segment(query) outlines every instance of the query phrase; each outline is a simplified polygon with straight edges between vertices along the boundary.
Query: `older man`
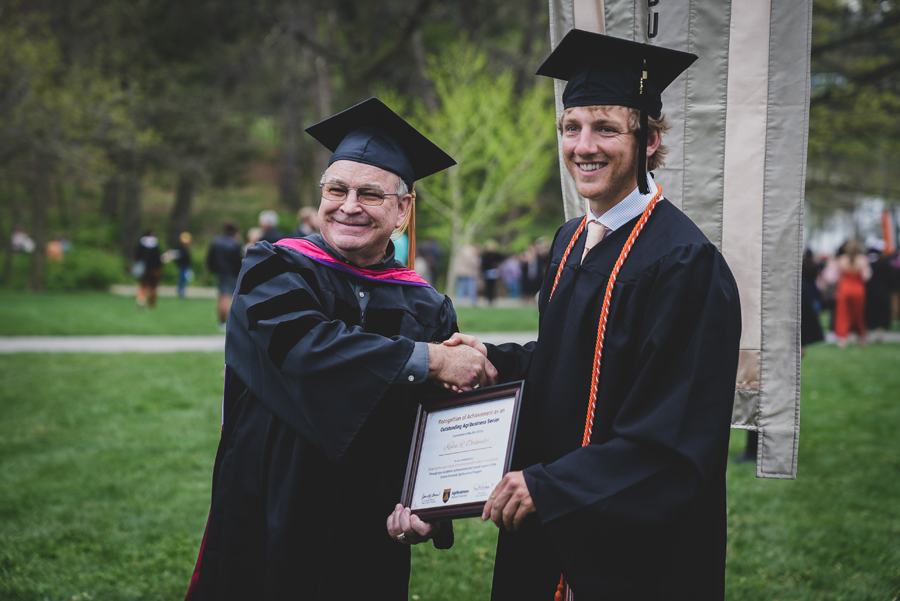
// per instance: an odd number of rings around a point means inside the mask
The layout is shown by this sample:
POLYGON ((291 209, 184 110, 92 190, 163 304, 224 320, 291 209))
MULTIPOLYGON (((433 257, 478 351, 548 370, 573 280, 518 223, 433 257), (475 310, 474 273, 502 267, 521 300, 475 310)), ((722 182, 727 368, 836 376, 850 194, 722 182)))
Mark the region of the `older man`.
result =
POLYGON ((384 532, 384 519, 400 496, 417 403, 437 383, 464 390, 492 382, 496 372, 482 354, 468 347, 438 345, 458 329, 451 302, 395 259, 390 236, 405 224, 414 199, 410 191, 415 181, 454 164, 453 160, 378 100, 373 98, 309 128, 308 132, 334 153, 321 182, 320 235, 254 245, 245 259, 228 322, 223 433, 216 460, 210 518, 188 599, 406 599, 411 544, 435 537, 436 547, 452 544, 451 528, 420 523, 399 541, 384 532))
POLYGON ((721 599, 724 595, 725 541, 725 471, 741 326, 737 286, 721 254, 686 216, 665 199, 647 169, 660 165, 665 152, 660 139, 668 127, 662 114, 661 91, 697 58, 685 53, 575 30, 564 38, 537 73, 567 80, 559 123, 564 161, 580 192, 589 202, 587 217, 570 220, 557 232, 540 298, 541 321, 538 343, 484 347, 468 337, 455 337, 485 351, 503 380, 527 378, 530 393, 522 409, 514 468, 492 493, 483 513, 501 527, 493 584, 493 598, 549 600, 573 594, 576 599, 721 599))

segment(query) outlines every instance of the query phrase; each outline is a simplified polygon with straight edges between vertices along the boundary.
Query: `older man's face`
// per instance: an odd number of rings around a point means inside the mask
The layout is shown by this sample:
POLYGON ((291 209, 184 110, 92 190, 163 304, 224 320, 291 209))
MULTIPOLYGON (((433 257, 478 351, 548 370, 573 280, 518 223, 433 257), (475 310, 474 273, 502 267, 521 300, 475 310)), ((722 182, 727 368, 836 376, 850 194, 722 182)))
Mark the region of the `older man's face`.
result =
MULTIPOLYGON (((356 192, 351 190, 343 203, 322 198, 318 214, 321 234, 326 241, 349 261, 359 266, 371 265, 382 260, 392 233, 403 224, 411 199, 409 193, 403 197, 387 196, 381 206, 367 206, 359 203, 356 192)), ((386 193, 395 193, 400 178, 395 174, 373 166, 346 160, 338 160, 330 166, 325 177, 326 182, 339 183, 351 188, 377 188, 386 193)))

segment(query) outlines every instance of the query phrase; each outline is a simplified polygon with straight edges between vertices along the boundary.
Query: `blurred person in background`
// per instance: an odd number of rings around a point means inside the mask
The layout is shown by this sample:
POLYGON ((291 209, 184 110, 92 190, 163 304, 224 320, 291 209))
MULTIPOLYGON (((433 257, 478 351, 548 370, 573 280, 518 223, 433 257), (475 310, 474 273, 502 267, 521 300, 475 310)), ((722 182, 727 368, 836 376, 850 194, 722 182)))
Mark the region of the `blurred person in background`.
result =
POLYGON ((501 278, 507 291, 508 297, 514 299, 518 299, 521 294, 521 280, 523 272, 522 263, 518 255, 510 255, 501 263, 499 268, 501 278))
POLYGON ((437 281, 441 274, 441 260, 443 253, 441 246, 433 237, 430 237, 419 245, 417 251, 417 264, 419 255, 427 262, 429 276, 426 280, 433 286, 437 286, 437 281))
POLYGON ((153 309, 156 303, 158 286, 161 278, 161 252, 159 246, 159 241, 152 229, 147 229, 136 245, 133 256, 134 260, 133 274, 138 278, 139 285, 136 301, 138 309, 142 310, 146 308, 153 309))
POLYGON ((844 244, 844 253, 837 257, 837 265, 840 275, 836 288, 835 301, 834 329, 838 344, 843 349, 847 344, 847 338, 850 332, 855 332, 858 337, 858 342, 861 346, 866 344, 866 328, 865 319, 866 297, 866 283, 871 276, 871 270, 867 256, 863 252, 861 244, 855 240, 850 240, 844 244))
POLYGON ((263 232, 261 239, 273 244, 278 241, 286 237, 284 233, 278 229, 279 216, 274 210, 263 210, 258 217, 258 225, 262 228, 263 232))
POLYGON ((30 253, 34 251, 36 246, 34 241, 25 231, 22 225, 16 225, 13 233, 11 237, 11 246, 13 251, 16 252, 30 253))
POLYGON ((865 314, 866 329, 874 332, 873 336, 874 342, 883 342, 884 331, 890 329, 892 316, 891 295, 892 268, 888 258, 884 253, 886 244, 884 240, 872 237, 866 240, 867 254, 871 272, 871 277, 866 281, 865 314))
POLYGON ((455 259, 456 287, 455 303, 475 306, 477 301, 477 286, 480 269, 480 260, 478 247, 471 243, 465 243, 458 250, 455 259))
POLYGON ((243 254, 245 257, 249 249, 261 240, 264 233, 264 230, 260 227, 256 226, 248 229, 246 236, 246 241, 243 246, 243 254))
POLYGON ((314 207, 307 206, 301 208, 298 213, 298 226, 293 235, 296 238, 302 238, 319 232, 317 209, 314 207))
POLYGON ((820 269, 811 250, 807 247, 803 254, 801 265, 801 359, 805 356, 807 346, 824 340, 824 335, 821 324, 820 312, 821 306, 821 293, 818 287, 819 273, 820 269))
POLYGON ((47 243, 46 250, 46 256, 48 260, 60 262, 64 260, 65 256, 71 249, 71 243, 62 235, 57 235, 52 240, 47 243))
POLYGON ((206 265, 209 271, 216 276, 218 293, 217 304, 218 329, 225 332, 227 319, 243 256, 243 248, 240 241, 236 225, 231 221, 227 221, 223 224, 221 233, 212 240, 206 256, 206 265))
POLYGON ((540 290, 546 271, 546 267, 548 260, 548 248, 546 242, 542 237, 532 242, 532 243, 523 255, 523 267, 522 286, 523 294, 526 298, 535 300, 540 290))
POLYGON ((500 278, 500 272, 499 267, 505 257, 499 252, 497 243, 493 240, 489 240, 485 245, 485 249, 481 255, 481 271, 484 284, 484 295, 489 305, 492 305, 497 295, 497 285, 500 278))
POLYGON ((840 279, 840 270, 838 264, 838 258, 844 254, 844 249, 845 243, 838 248, 835 255, 830 257, 824 256, 819 274, 818 287, 821 293, 821 305, 820 310, 825 311, 827 316, 827 331, 834 332, 836 301, 836 295, 837 285, 840 279))
POLYGON ((192 235, 188 232, 183 232, 179 235, 179 239, 175 248, 164 253, 163 258, 164 262, 174 261, 178 270, 177 294, 180 299, 184 297, 187 284, 193 279, 192 262, 191 249, 192 235))

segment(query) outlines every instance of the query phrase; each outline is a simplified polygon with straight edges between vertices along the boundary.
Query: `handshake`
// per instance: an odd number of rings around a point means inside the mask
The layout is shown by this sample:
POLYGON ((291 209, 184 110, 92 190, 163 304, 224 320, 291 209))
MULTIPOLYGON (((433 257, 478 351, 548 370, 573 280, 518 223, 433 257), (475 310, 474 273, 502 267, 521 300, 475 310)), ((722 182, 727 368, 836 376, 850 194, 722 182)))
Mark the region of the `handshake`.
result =
POLYGON ((498 374, 496 369, 487 358, 487 350, 484 344, 473 336, 455 333, 446 341, 429 345, 429 369, 428 378, 448 389, 458 392, 471 390, 496 383, 498 374))

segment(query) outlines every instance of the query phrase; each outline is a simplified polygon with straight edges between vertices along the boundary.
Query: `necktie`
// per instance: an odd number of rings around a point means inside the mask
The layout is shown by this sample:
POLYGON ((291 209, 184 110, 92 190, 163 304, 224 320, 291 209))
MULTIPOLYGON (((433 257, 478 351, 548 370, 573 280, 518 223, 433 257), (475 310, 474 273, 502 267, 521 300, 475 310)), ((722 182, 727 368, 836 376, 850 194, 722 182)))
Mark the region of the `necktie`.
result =
POLYGON ((604 238, 608 228, 596 221, 593 220, 588 222, 587 227, 587 236, 582 259, 582 263, 590 249, 592 248, 604 238))

